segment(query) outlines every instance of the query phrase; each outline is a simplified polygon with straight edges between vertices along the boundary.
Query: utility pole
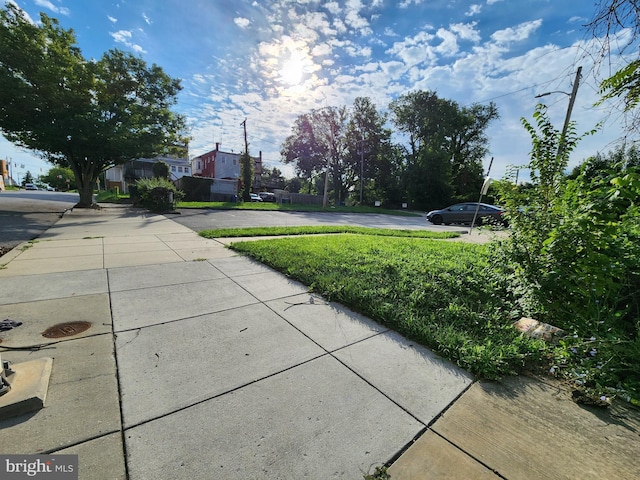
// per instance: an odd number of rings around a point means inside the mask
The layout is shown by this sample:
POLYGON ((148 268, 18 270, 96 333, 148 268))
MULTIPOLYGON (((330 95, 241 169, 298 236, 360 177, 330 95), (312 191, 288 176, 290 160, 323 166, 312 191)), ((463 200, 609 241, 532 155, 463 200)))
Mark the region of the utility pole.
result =
POLYGON ((363 201, 363 192, 364 174, 364 170, 363 166, 364 162, 364 145, 365 139, 362 139, 356 142, 359 144, 360 148, 360 201, 359 199, 360 205, 362 205, 363 201))
POLYGON ((579 85, 580 78, 581 76, 582 66, 580 66, 577 71, 572 90, 567 111, 563 128, 561 135, 560 142, 558 150, 558 157, 562 154, 564 149, 566 133, 569 125, 571 116, 579 85))
POLYGON ((245 149, 245 153, 249 154, 248 153, 248 147, 247 134, 246 121, 246 117, 245 119, 241 124, 244 128, 244 135, 245 149))

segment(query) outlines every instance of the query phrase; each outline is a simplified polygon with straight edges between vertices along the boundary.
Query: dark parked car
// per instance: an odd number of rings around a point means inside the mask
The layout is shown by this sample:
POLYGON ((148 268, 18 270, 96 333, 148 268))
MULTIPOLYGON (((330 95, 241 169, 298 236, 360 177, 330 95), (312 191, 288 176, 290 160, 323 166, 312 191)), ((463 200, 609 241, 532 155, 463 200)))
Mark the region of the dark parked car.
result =
POLYGON ((477 209, 476 225, 489 221, 505 224, 504 211, 499 207, 483 203, 471 202, 466 202, 453 205, 443 209, 431 211, 427 213, 427 219, 435 225, 443 224, 448 225, 454 223, 471 224, 477 209))
POLYGON ((268 192, 259 192, 258 194, 264 203, 265 202, 276 202, 276 197, 274 193, 268 192))

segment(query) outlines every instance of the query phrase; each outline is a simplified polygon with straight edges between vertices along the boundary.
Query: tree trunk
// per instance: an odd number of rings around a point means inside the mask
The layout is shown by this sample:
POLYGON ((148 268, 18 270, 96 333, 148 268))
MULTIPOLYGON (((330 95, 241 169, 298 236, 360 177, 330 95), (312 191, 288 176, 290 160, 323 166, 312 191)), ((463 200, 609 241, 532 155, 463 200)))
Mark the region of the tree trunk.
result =
POLYGON ((78 204, 76 204, 76 208, 92 208, 96 206, 93 200, 93 191, 97 176, 95 173, 95 169, 92 162, 88 162, 86 158, 83 163, 77 166, 77 168, 73 168, 75 176, 76 184, 80 198, 78 204))

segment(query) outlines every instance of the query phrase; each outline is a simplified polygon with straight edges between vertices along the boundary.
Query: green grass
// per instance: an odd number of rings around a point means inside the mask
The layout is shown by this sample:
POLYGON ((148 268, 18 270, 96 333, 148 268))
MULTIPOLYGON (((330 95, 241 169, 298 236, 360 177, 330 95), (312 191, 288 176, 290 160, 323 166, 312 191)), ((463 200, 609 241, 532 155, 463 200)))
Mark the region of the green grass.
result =
POLYGON ((96 194, 96 202, 103 203, 120 203, 129 200, 129 194, 123 194, 119 193, 115 190, 108 190, 106 191, 101 191, 96 194))
POLYGON ((460 234, 455 232, 438 232, 422 230, 405 230, 385 229, 351 226, 300 226, 298 227, 264 227, 242 228, 225 228, 201 231, 200 235, 206 238, 241 237, 270 236, 295 235, 330 234, 349 233, 378 236, 386 236, 407 237, 441 239, 459 238, 460 234))
POLYGON ((414 217, 419 215, 415 213, 403 210, 395 210, 383 209, 379 207, 355 206, 350 207, 344 206, 335 207, 331 206, 323 209, 321 205, 280 204, 271 202, 178 202, 175 208, 180 208, 187 209, 191 208, 196 209, 223 209, 252 210, 283 211, 333 212, 342 213, 373 213, 394 215, 401 216, 410 216, 414 217))
POLYGON ((547 356, 549 347, 542 342, 524 337, 513 329, 508 303, 500 288, 489 281, 488 247, 484 245, 414 238, 345 234, 331 236, 289 237, 281 239, 233 243, 230 248, 248 255, 309 286, 310 290, 359 312, 428 347, 473 373, 484 378, 495 378, 520 372, 526 367, 539 364, 547 356))

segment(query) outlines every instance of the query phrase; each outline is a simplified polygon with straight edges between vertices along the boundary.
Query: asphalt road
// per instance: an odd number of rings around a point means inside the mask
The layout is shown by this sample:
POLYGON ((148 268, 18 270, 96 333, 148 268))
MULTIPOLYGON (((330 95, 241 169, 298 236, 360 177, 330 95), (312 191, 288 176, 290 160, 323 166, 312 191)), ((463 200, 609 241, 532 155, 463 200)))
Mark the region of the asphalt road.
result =
POLYGON ((215 210, 181 209, 179 215, 170 216, 171 219, 195 231, 200 231, 208 229, 280 226, 337 225, 345 225, 397 229, 413 229, 443 231, 460 231, 461 227, 436 226, 427 221, 424 215, 418 216, 401 216, 382 214, 362 214, 327 212, 286 212, 239 210, 215 210))
POLYGON ((67 209, 74 206, 78 201, 78 195, 61 192, 31 191, 1 191, 0 196, 0 251, 10 249, 23 242, 37 238, 41 233, 45 231, 59 219, 61 214, 67 209))

